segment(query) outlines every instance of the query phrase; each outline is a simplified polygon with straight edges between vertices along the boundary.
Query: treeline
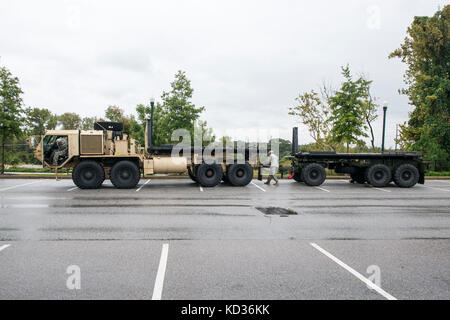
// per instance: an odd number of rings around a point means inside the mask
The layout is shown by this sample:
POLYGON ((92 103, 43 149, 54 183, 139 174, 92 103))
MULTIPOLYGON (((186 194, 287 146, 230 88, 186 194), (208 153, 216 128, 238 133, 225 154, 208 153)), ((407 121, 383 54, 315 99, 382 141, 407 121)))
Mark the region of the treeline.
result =
MULTIPOLYGON (((432 17, 415 17, 407 32, 407 36, 401 46, 390 54, 388 58, 398 58, 408 66, 404 76, 406 87, 398 91, 408 96, 410 104, 415 108, 409 115, 409 120, 400 125, 400 134, 396 141, 402 151, 420 151, 425 158, 433 163, 433 171, 450 171, 450 5, 446 5, 442 10, 438 10, 432 17)), ((381 112, 378 101, 370 92, 372 82, 363 75, 353 76, 348 65, 341 69, 344 80, 336 91, 324 83, 317 91, 313 90, 302 93, 297 97, 295 105, 290 108, 290 114, 299 117, 301 122, 307 126, 314 143, 309 146, 313 149, 355 152, 369 151, 379 151, 380 147, 375 145, 372 124, 381 112), (368 137, 370 141, 369 149, 363 139, 368 137)))
MULTIPOLYGON (((114 105, 108 106, 105 110, 103 117, 83 117, 76 113, 70 112, 57 115, 46 108, 30 107, 24 108, 22 104, 22 91, 19 85, 19 79, 11 74, 6 68, 2 67, 0 71, 0 95, 1 101, 0 126, 2 161, 2 173, 4 163, 12 164, 23 163, 38 163, 33 154, 33 149, 47 130, 93 130, 95 121, 115 121, 124 123, 124 130, 137 140, 140 145, 144 146, 145 120, 151 116, 150 104, 138 104, 135 109, 136 113, 127 115, 121 107, 114 105)), ((171 135, 174 130, 180 128, 188 130, 193 138, 194 130, 201 133, 203 137, 203 144, 207 145, 216 139, 211 128, 207 127, 207 122, 199 119, 205 107, 196 107, 191 101, 193 91, 190 80, 186 76, 185 72, 178 71, 169 91, 162 93, 160 101, 156 102, 154 112, 154 121, 155 127, 153 141, 156 145, 171 144, 171 135)))

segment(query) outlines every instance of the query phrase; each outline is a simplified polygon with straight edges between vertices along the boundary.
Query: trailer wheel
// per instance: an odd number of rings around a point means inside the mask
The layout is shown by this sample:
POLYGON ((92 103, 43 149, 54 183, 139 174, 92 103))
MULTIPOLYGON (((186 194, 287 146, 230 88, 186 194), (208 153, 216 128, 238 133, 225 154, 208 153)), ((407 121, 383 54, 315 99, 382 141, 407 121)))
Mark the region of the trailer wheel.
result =
POLYGON ((392 177, 390 169, 386 165, 382 164, 375 164, 368 168, 366 172, 366 179, 372 186, 377 187, 383 187, 387 186, 390 182, 392 177))
POLYGON ((72 179, 76 186, 82 189, 99 189, 105 179, 105 173, 103 168, 98 162, 90 160, 84 160, 77 164, 72 173, 72 179))
POLYGON ((351 174, 351 179, 359 184, 365 184, 366 180, 364 171, 359 171, 359 172, 351 174))
POLYGON ((397 186, 404 188, 409 188, 413 186, 418 183, 419 177, 419 172, 417 168, 413 165, 409 164, 403 164, 394 170, 394 181, 397 186))
POLYGON ((303 182, 301 175, 301 172, 294 172, 293 178, 295 181, 301 183, 299 182, 303 182))
POLYGON ((197 175, 196 177, 199 184, 204 187, 213 187, 219 184, 222 179, 223 175, 223 171, 221 166, 216 164, 209 164, 203 163, 198 167, 197 171, 197 175))
POLYGON ((326 173, 324 167, 319 164, 315 163, 312 163, 307 165, 302 169, 301 178, 305 183, 306 184, 310 186, 318 186, 322 184, 325 180, 326 178, 326 173))
POLYGON ((110 177, 111 182, 116 188, 121 189, 127 189, 134 188, 138 183, 140 179, 140 173, 139 169, 136 164, 130 161, 126 160, 122 160, 114 164, 111 170, 110 177))
POLYGON ((230 165, 227 169, 227 178, 230 184, 234 186, 244 186, 248 185, 251 181, 253 177, 253 168, 247 163, 243 164, 234 164, 230 165))

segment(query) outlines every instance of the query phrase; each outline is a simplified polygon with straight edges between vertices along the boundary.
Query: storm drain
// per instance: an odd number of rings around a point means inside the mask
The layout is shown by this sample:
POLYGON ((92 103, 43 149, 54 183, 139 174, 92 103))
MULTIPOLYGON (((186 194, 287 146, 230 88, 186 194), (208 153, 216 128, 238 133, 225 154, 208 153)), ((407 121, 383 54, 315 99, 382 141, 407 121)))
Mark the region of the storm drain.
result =
POLYGON ((282 216, 297 215, 298 213, 292 210, 279 207, 254 207, 261 212, 266 215, 278 215, 282 216))

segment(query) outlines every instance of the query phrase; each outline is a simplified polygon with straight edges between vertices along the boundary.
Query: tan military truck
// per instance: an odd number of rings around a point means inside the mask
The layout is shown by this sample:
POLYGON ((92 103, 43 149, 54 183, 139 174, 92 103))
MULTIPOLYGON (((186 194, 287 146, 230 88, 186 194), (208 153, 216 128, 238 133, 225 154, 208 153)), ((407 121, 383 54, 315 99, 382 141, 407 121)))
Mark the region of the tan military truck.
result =
MULTIPOLYGON (((152 116, 146 123, 145 147, 140 147, 128 133, 123 132, 123 124, 116 122, 96 122, 93 130, 86 131, 78 130, 50 130, 45 133, 36 151, 36 156, 45 166, 56 170, 62 168, 72 168, 72 178, 75 185, 82 189, 95 189, 100 187, 105 179, 109 179, 116 188, 126 189, 135 187, 144 174, 152 174, 183 173, 187 171, 191 179, 206 187, 212 187, 224 180, 235 186, 244 186, 250 183, 253 177, 253 166, 258 166, 257 149, 244 148, 239 150, 235 148, 229 149, 224 148, 219 151, 224 153, 219 162, 205 161, 202 152, 206 149, 192 147, 187 149, 189 154, 181 156, 172 156, 173 145, 157 146, 152 146, 153 122, 153 103, 151 103, 152 116), (230 165, 229 152, 241 152, 240 161, 232 160, 230 165)), ((210 154, 215 156, 217 149, 210 154)))

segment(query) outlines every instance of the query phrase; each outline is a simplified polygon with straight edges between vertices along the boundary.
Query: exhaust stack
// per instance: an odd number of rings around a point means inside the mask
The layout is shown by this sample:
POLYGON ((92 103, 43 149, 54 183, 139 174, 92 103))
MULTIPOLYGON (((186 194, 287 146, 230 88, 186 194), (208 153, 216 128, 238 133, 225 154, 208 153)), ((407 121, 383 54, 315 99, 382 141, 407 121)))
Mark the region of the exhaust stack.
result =
POLYGON ((150 102, 151 108, 151 116, 149 120, 147 117, 146 122, 147 122, 146 127, 146 148, 147 152, 151 153, 152 151, 152 145, 153 127, 154 107, 154 101, 152 101, 150 102))
POLYGON ((293 129, 292 140, 292 153, 293 155, 299 152, 298 137, 298 127, 294 127, 293 129))

